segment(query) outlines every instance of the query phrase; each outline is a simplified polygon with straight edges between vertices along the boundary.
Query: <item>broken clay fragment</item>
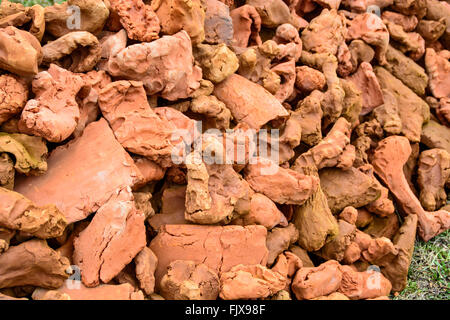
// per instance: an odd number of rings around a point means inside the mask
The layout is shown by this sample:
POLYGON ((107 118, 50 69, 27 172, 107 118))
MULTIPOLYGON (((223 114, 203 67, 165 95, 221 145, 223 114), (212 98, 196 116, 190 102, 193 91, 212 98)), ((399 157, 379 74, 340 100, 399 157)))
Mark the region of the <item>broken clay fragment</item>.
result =
POLYGON ((106 71, 115 77, 121 77, 126 79, 142 81, 148 95, 160 94, 165 99, 172 101, 189 97, 194 91, 200 87, 201 71, 199 67, 193 65, 194 61, 191 42, 188 34, 184 31, 180 31, 172 36, 166 36, 148 43, 140 43, 131 45, 119 51, 114 55, 110 57, 106 65, 106 71))
POLYGON ((25 105, 28 98, 28 89, 24 82, 14 75, 5 74, 0 76, 0 125, 17 114, 20 113, 25 105))
POLYGON ((67 144, 56 148, 49 157, 48 162, 49 170, 45 175, 38 177, 31 177, 18 179, 15 190, 40 206, 53 202, 64 214, 69 224, 84 219, 109 200, 111 196, 121 190, 134 185, 141 179, 138 170, 130 156, 116 140, 112 131, 104 118, 100 120, 92 123, 87 126, 82 136, 73 140, 67 144), (71 196, 67 197, 67 190, 71 190, 71 196))
POLYGON ((4 288, 20 286, 36 286, 51 289, 59 288, 69 276, 69 263, 68 259, 62 256, 48 246, 45 240, 39 240, 35 239, 24 242, 16 246, 12 246, 4 253, 0 255, 0 288, 4 288))
POLYGON ((267 230, 262 226, 226 226, 222 227, 218 226, 184 225, 167 225, 161 227, 158 234, 151 242, 149 247, 155 253, 158 258, 158 265, 155 274, 157 288, 170 263, 176 260, 189 260, 199 263, 203 263, 217 273, 229 271, 234 266, 238 264, 244 264, 248 265, 257 264, 266 265, 268 253, 266 246, 266 240, 267 230))
POLYGON ((38 207, 19 193, 9 190, 0 187, 0 198, 2 205, 0 209, 0 226, 13 230, 19 230, 27 233, 42 239, 52 238, 61 236, 67 224, 65 217, 54 205, 47 205, 42 207, 38 207))
POLYGON ((260 85, 256 84, 237 74, 233 74, 224 81, 214 87, 214 94, 218 99, 222 101, 231 112, 236 121, 246 123, 253 129, 258 129, 269 121, 288 116, 287 111, 276 98, 260 85))
POLYGON ((284 215, 277 207, 274 202, 264 195, 260 193, 255 193, 251 199, 250 208, 250 212, 247 214, 234 220, 233 219, 233 224, 243 225, 253 225, 253 224, 266 226, 265 227, 269 230, 279 225, 285 227, 289 224, 288 223, 284 215))
POLYGON ((408 158, 411 152, 411 147, 408 141, 405 137, 397 136, 391 136, 381 141, 375 151, 372 162, 375 172, 387 186, 394 195, 401 210, 406 214, 416 214, 418 217, 418 233, 423 240, 427 241, 442 232, 450 228, 450 212, 442 210, 431 212, 424 210, 419 201, 410 188, 407 182, 402 169, 408 158))
POLYGON ((322 169, 319 173, 321 186, 327 198, 329 207, 333 213, 337 213, 344 209, 345 207, 350 206, 357 208, 370 203, 375 200, 381 195, 381 191, 376 183, 368 176, 357 169, 353 167, 347 170, 344 170, 336 168, 330 168, 322 169), (335 181, 340 181, 338 186, 335 181))
POLYGON ((0 187, 2 187, 11 190, 15 187, 14 186, 15 173, 13 160, 11 158, 7 153, 0 153, 0 187))
POLYGON ((196 60, 202 69, 203 77, 208 80, 212 81, 214 83, 219 83, 226 79, 229 76, 235 73, 239 67, 239 61, 235 53, 228 48, 225 44, 212 45, 202 44, 198 44, 194 49, 194 55, 196 60))
POLYGON ((2 44, 0 60, 0 68, 22 76, 28 76, 38 74, 38 66, 42 60, 42 51, 40 43, 34 36, 27 32, 18 29, 12 26, 9 26, 5 28, 0 28, 0 41, 2 44))
POLYGON ((100 207, 88 227, 82 231, 74 241, 74 253, 73 255, 75 264, 79 266, 81 271, 82 282, 89 287, 96 287, 100 282, 107 283, 113 279, 145 246, 146 237, 145 234, 144 215, 136 209, 130 188, 128 188, 111 197, 105 204, 100 207))
POLYGON ((165 299, 174 300, 216 300, 219 293, 219 278, 216 272, 203 263, 195 263, 194 261, 176 260, 171 262, 167 268, 167 272, 161 280, 161 285, 160 293, 165 299))
POLYGON ((151 42, 151 41, 159 38, 160 26, 160 22, 158 17, 152 9, 150 5, 145 4, 142 0, 112 0, 112 10, 116 12, 120 18, 120 22, 127 32, 128 38, 144 42, 151 42))
POLYGON ((436 53, 434 49, 427 47, 425 57, 425 66, 428 74, 430 78, 429 85, 430 90, 435 98, 446 98, 450 97, 450 87, 449 83, 450 79, 450 61, 436 53))
POLYGON ((265 195, 275 202, 281 204, 292 204, 301 205, 318 189, 318 178, 302 174, 290 169, 280 167, 269 159, 261 158, 256 158, 254 164, 248 164, 245 170, 245 178, 249 183, 252 189, 265 195))
POLYGON ((21 132, 42 137, 51 142, 60 142, 68 138, 74 131, 80 116, 79 108, 75 97, 78 93, 83 85, 82 78, 56 65, 52 64, 48 70, 39 73, 32 82, 35 98, 28 101, 24 108, 18 125, 21 132))
POLYGON ((104 87, 99 94, 99 105, 103 115, 111 126, 115 136, 125 149, 137 154, 144 156, 153 161, 157 161, 162 164, 166 164, 171 162, 171 157, 174 145, 170 141, 173 131, 167 121, 163 121, 148 104, 147 97, 142 82, 121 80, 113 82, 104 87))
POLYGON ((270 28, 274 28, 282 24, 287 23, 291 21, 290 11, 287 5, 281 0, 247 0, 246 4, 253 6, 256 10, 261 18, 261 22, 263 26, 270 28))
POLYGON ((361 272, 354 271, 350 266, 341 266, 342 274, 342 280, 338 291, 342 293, 349 298, 354 300, 359 299, 364 299, 375 298, 381 296, 388 296, 392 288, 390 281, 378 271, 372 270, 361 272))
POLYGON ((294 224, 290 223, 287 227, 280 227, 274 228, 268 232, 267 236, 266 245, 269 252, 267 264, 269 266, 273 265, 278 256, 288 249, 290 245, 294 244, 298 239, 299 233, 294 224))
POLYGON ((8 153, 14 156, 14 169, 19 172, 26 175, 40 175, 47 171, 47 162, 46 162, 48 150, 45 142, 42 138, 23 134, 19 134, 13 133, 9 134, 0 132, 0 152, 8 153))
POLYGON ((381 67, 375 67, 374 70, 381 88, 390 91, 395 97, 397 101, 400 116, 402 124, 402 134, 406 136, 411 142, 419 142, 422 129, 422 125, 427 122, 430 116, 429 105, 418 96, 409 88, 385 69, 381 67))
POLYGON ((235 266, 228 271, 220 274, 220 297, 225 300, 252 299, 265 298, 276 293, 284 288, 286 284, 287 278, 280 274, 261 265, 244 265, 240 264, 235 266))
POLYGON ((151 5, 152 8, 156 13, 161 24, 161 32, 170 35, 174 34, 182 30, 186 31, 189 36, 195 44, 203 42, 205 38, 204 24, 205 18, 205 9, 201 0, 166 0, 164 1, 153 1, 151 5))
POLYGON ((361 90, 363 99, 363 108, 360 115, 364 115, 369 113, 375 108, 383 104, 383 95, 380 86, 371 66, 370 63, 362 62, 359 67, 356 73, 355 73, 348 78, 361 90))

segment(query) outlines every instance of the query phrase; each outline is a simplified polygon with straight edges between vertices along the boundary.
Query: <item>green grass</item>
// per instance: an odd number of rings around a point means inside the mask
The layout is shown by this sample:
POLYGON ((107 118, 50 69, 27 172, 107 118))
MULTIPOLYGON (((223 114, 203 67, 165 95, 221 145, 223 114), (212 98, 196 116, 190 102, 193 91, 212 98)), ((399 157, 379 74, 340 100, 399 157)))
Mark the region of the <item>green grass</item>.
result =
POLYGON ((417 239, 412 260, 408 274, 408 282, 407 287, 393 300, 450 300, 450 287, 449 283, 450 277, 450 255, 449 251, 450 241, 450 230, 426 242, 417 239))
POLYGON ((32 6, 36 4, 39 4, 45 7, 46 6, 50 6, 56 3, 61 3, 65 1, 66 0, 10 0, 10 2, 20 3, 26 6, 32 6))

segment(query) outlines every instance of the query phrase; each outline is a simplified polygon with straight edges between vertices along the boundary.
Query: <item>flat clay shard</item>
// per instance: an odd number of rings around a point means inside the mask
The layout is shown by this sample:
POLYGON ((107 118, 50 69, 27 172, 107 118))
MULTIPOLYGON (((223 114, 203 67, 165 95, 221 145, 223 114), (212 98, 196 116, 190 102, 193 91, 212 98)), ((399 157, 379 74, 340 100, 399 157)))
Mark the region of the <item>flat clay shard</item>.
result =
POLYGON ((62 286, 54 290, 49 290, 38 288, 33 292, 32 299, 35 300, 47 300, 51 297, 66 296, 68 300, 144 300, 144 298, 141 291, 135 292, 135 289, 128 283, 116 285, 112 284, 102 284, 93 288, 85 287, 82 282, 78 280, 65 281, 62 286))
POLYGON ((191 43, 189 36, 184 30, 171 36, 164 36, 160 39, 147 43, 132 44, 109 58, 106 69, 112 76, 133 80, 139 80, 143 82, 148 95, 158 94, 165 99, 172 101, 189 97, 194 91, 200 87, 200 81, 202 74, 200 68, 193 65, 194 61, 191 43))
POLYGON ((74 31, 76 32, 71 32, 55 40, 48 43, 42 47, 43 55, 43 64, 48 65, 55 63, 73 72, 86 72, 92 70, 101 57, 101 48, 97 38, 91 33, 84 31, 74 31))
POLYGON ((317 254, 323 258, 327 260, 336 260, 340 262, 345 258, 346 250, 351 243, 354 239, 356 230, 356 226, 345 221, 339 218, 338 224, 339 230, 336 236, 329 242, 325 244, 317 254))
POLYGON ((14 169, 19 172, 26 175, 40 175, 47 171, 47 152, 48 152, 46 144, 42 138, 23 134, 10 133, 12 134, 0 132, 0 152, 4 152, 14 156, 14 169))
POLYGON ((41 41, 45 30, 44 8, 39 5, 34 5, 30 7, 12 8, 6 9, 10 6, 8 1, 1 2, 6 4, 2 7, 6 10, 2 10, 3 14, 0 15, 0 26, 3 27, 11 26, 20 27, 28 27, 31 34, 35 36, 38 41, 41 41), (2 15, 5 14, 6 16, 2 15))
POLYGON ((419 201, 410 188, 402 170, 411 152, 411 146, 406 138, 399 136, 391 136, 381 141, 374 153, 373 157, 372 164, 376 173, 394 195, 401 210, 406 214, 416 214, 418 217, 418 231, 419 235, 425 242, 449 228, 450 228, 450 213, 445 210, 430 212, 423 209, 419 201))
POLYGON ((42 60, 42 49, 38 40, 28 32, 16 28, 12 26, 9 26, 5 28, 0 28, 0 41, 2 44, 0 62, 0 68, 11 72, 21 76, 30 76, 38 73, 38 66, 42 60), (16 53, 18 52, 22 53, 19 55, 16 53))
POLYGON ((244 5, 233 10, 229 13, 232 19, 233 29, 234 30, 233 37, 233 45, 239 48, 246 48, 253 45, 261 45, 262 41, 259 33, 261 29, 261 18, 259 14, 256 9, 252 6, 248 5, 244 5))
POLYGON ((425 52, 425 41, 419 33, 415 32, 405 32, 402 27, 393 23, 385 21, 387 27, 390 34, 390 38, 394 41, 395 45, 403 54, 408 55, 409 58, 415 61, 419 60, 425 52))
POLYGON ((231 112, 236 121, 246 123, 251 129, 258 129, 269 121, 288 116, 288 113, 282 105, 276 98, 260 85, 256 84, 237 74, 233 74, 224 81, 214 87, 214 94, 218 99, 222 101, 231 112))
POLYGON ((207 120, 212 123, 215 128, 220 129, 229 129, 232 116, 230 110, 226 107, 224 103, 219 100, 213 95, 205 96, 207 95, 201 95, 191 100, 190 110, 195 113, 203 114, 208 118, 207 120))
POLYGON ((158 234, 150 243, 149 247, 158 257, 158 266, 155 273, 156 283, 157 288, 170 263, 176 260, 190 260, 196 263, 203 263, 217 273, 229 271, 234 266, 239 264, 250 265, 257 264, 266 265, 268 253, 266 246, 266 240, 267 230, 262 226, 223 226, 177 225, 170 225, 168 224, 161 227, 158 234))
POLYGON ((430 90, 435 98, 446 98, 450 97, 450 87, 449 83, 450 79, 450 64, 449 60, 443 57, 436 53, 434 49, 430 48, 427 48, 425 56, 425 64, 427 72, 430 78, 429 85, 430 90))
POLYGON ((24 133, 31 134, 42 137, 51 142, 60 142, 66 139, 72 134, 76 127, 80 116, 80 112, 75 97, 83 85, 82 78, 56 65, 52 64, 48 70, 39 73, 33 80, 33 91, 36 97, 28 101, 23 110, 19 124, 19 129, 24 133))
POLYGON ((421 190, 420 191, 420 201, 425 210, 434 211, 446 204, 447 196, 444 187, 449 180, 450 176, 450 155, 446 150, 440 149, 431 149, 423 151, 420 155, 418 163, 418 177, 417 181, 421 190))
POLYGON ((205 35, 205 42, 211 44, 218 44, 223 43, 227 45, 232 45, 233 37, 233 23, 230 14, 230 8, 225 4, 218 0, 206 0, 205 21, 204 25, 205 35))
POLYGON ((335 9, 330 10, 326 9, 323 9, 320 15, 311 20, 310 24, 302 31, 301 37, 304 49, 313 53, 328 53, 333 55, 337 55, 338 47, 344 42, 347 31, 345 25, 345 17, 337 12, 335 9))
POLYGON ((300 66, 296 68, 296 77, 295 84, 296 88, 300 90, 301 92, 306 94, 311 92, 315 90, 320 90, 324 89, 326 82, 325 76, 319 71, 310 67, 306 66, 300 66))
POLYGON ((161 163, 165 163, 170 162, 173 146, 170 140, 173 132, 167 121, 163 121, 148 104, 146 94, 142 82, 130 81, 123 80, 110 83, 101 90, 99 94, 99 105, 103 115, 111 126, 115 136, 125 149, 137 154, 147 157, 151 160, 161 163))
POLYGON ((80 233, 78 237, 74 239, 74 263, 80 267, 83 284, 89 287, 94 287, 98 285, 100 280, 104 283, 108 283, 145 247, 146 239, 143 213, 137 211, 133 199, 130 189, 121 191, 116 195, 112 196, 105 204, 100 207, 88 227, 80 233))
POLYGON ((270 160, 262 158, 256 158, 254 164, 249 164, 245 170, 245 178, 252 189, 265 195, 275 202, 281 204, 292 204, 301 205, 317 190, 319 181, 316 177, 305 175, 297 172, 293 170, 280 167, 270 160))
POLYGON ((386 133, 391 134, 397 135, 401 133, 402 128, 402 124, 401 119, 399 113, 399 109, 397 101, 395 95, 385 89, 382 90, 384 103, 380 106, 374 109, 372 114, 374 118, 378 121, 383 129, 386 133))
POLYGON ((422 125, 428 121, 430 116, 430 112, 428 104, 419 97, 410 89, 385 69, 381 67, 375 67, 374 70, 380 85, 382 89, 385 89, 393 93, 397 101, 400 116, 402 124, 402 134, 406 136, 411 142, 419 142, 422 130, 422 125))
POLYGON ((0 125, 14 116, 20 113, 25 105, 28 98, 28 89, 24 82, 17 77, 13 75, 4 74, 0 76, 0 125))
POLYGON ((180 260, 172 261, 167 268, 167 272, 161 280, 161 286, 160 293, 165 299, 174 300, 216 300, 219 294, 219 287, 220 285, 219 278, 216 272, 203 263, 195 263, 194 261, 180 260))
POLYGON ((136 277, 139 281, 140 287, 145 293, 146 295, 150 295, 154 293, 155 279, 154 275, 158 262, 158 258, 148 247, 144 247, 142 251, 138 253, 134 260, 136 267, 136 277))
POLYGON ((152 229, 157 231, 162 225, 169 224, 185 224, 190 223, 185 220, 185 208, 186 186, 173 186, 168 188, 164 189, 161 199, 161 208, 160 212, 154 215, 154 216, 147 220, 152 229))
POLYGON ((444 33, 440 40, 448 47, 450 40, 450 6, 446 3, 441 1, 435 0, 427 0, 426 3, 427 10, 426 11, 426 18, 437 21, 443 19, 445 20, 446 28, 444 33))
POLYGON ((61 37, 68 33, 75 31, 86 31, 95 34, 99 33, 103 28, 110 13, 109 8, 109 3, 99 0, 69 0, 63 3, 45 7, 45 19, 46 31, 56 37, 61 37), (78 6, 79 21, 75 15, 78 10, 73 8, 78 6))
POLYGON ((111 196, 119 191, 135 184, 141 179, 139 172, 132 159, 117 141, 106 120, 102 119, 88 125, 84 131, 83 135, 65 145, 56 148, 49 157, 48 162, 49 169, 45 175, 38 177, 31 177, 18 179, 15 189, 39 206, 53 203, 63 212, 69 224, 84 219, 109 200, 111 196), (71 197, 67 197, 66 190, 71 190, 71 197))
POLYGON ((34 239, 22 243, 16 246, 12 246, 4 253, 0 255, 0 288, 5 288, 21 286, 34 286, 51 289, 59 288, 69 276, 70 269, 69 260, 58 253, 49 247, 45 240, 40 240, 34 239))
POLYGON ((261 265, 246 265, 240 264, 235 266, 226 272, 222 272, 220 276, 220 298, 225 300, 252 299, 265 298, 274 294, 285 288, 287 280, 287 278, 279 273, 269 269, 261 265))
POLYGON ((170 35, 174 34, 182 30, 186 31, 194 44, 201 43, 205 38, 204 24, 205 18, 205 9, 201 0, 166 0, 160 1, 152 1, 151 7, 156 13, 161 23, 161 32, 170 35))
POLYGON ((116 12, 120 18, 120 22, 127 32, 128 38, 144 42, 149 42, 159 38, 160 26, 160 22, 158 17, 152 9, 150 5, 144 4, 143 0, 124 1, 126 0, 112 0, 112 10, 116 11, 116 12))
POLYGON ((62 235, 67 224, 65 217, 54 205, 49 205, 41 207, 37 207, 30 201, 20 194, 16 192, 2 188, 0 188, 0 198, 3 205, 0 209, 0 225, 9 229, 22 231, 42 239, 53 238, 58 237, 62 235))

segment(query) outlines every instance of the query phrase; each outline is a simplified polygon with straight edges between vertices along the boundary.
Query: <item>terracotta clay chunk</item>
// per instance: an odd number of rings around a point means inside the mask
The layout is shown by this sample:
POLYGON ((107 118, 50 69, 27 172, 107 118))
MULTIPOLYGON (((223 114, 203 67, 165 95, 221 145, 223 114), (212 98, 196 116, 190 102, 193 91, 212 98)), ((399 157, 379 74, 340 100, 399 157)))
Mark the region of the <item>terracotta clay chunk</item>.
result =
POLYGON ((426 241, 446 230, 450 227, 450 212, 442 210, 431 212, 425 211, 419 201, 410 188, 403 173, 402 169, 408 158, 411 152, 410 144, 406 138, 399 136, 391 136, 381 141, 376 150, 372 162, 376 173, 387 186, 397 199, 397 203, 405 214, 416 214, 418 217, 418 232, 421 238, 426 241))
POLYGON ((4 253, 0 255, 0 288, 4 288, 29 285, 52 289, 60 287, 68 277, 70 271, 68 259, 62 256, 48 246, 45 240, 40 240, 34 239, 22 243, 16 246, 13 246, 4 253))
POLYGON ((224 81, 215 86, 214 95, 220 100, 225 103, 226 107, 230 110, 233 116, 238 122, 242 122, 247 124, 254 129, 258 129, 269 121, 282 117, 288 116, 287 112, 278 100, 266 90, 262 87, 237 74, 233 74, 224 81))
POLYGON ((57 208, 63 212, 69 224, 84 219, 109 200, 111 196, 119 191, 135 184, 140 179, 139 172, 132 159, 116 140, 105 119, 88 124, 82 136, 54 150, 49 157, 48 162, 49 169, 46 175, 18 179, 15 190, 28 198, 37 205, 55 204, 57 208), (67 190, 70 190, 70 197, 67 197, 67 190))
POLYGON ((99 284, 100 279, 103 283, 107 283, 114 278, 145 246, 145 237, 144 214, 136 210, 130 189, 118 192, 120 193, 111 197, 104 205, 100 207, 89 225, 74 241, 74 262, 80 266, 82 279, 83 283, 89 287, 94 287, 99 284))
POLYGON ((151 242, 149 246, 158 258, 158 266, 155 273, 156 283, 157 288, 170 263, 176 260, 189 260, 199 263, 203 263, 216 272, 225 272, 230 270, 234 266, 240 264, 258 264, 265 265, 267 261, 268 253, 266 246, 266 240, 267 230, 262 226, 248 226, 244 227, 236 226, 226 226, 222 227, 216 226, 184 225, 165 225, 160 228, 158 235, 151 242))

